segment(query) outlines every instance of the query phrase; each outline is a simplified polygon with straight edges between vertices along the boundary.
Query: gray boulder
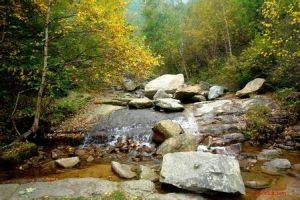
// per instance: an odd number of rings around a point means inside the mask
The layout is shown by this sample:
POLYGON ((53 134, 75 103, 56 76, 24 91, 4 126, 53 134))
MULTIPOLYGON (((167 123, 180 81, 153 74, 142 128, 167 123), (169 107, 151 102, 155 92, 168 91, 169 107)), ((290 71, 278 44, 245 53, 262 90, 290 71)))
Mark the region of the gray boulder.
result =
POLYGON ((152 100, 151 100, 147 98, 135 98, 137 99, 132 99, 129 103, 129 107, 132 108, 139 109, 150 108, 154 105, 153 104, 152 100))
POLYGON ((263 151, 258 154, 257 159, 263 161, 271 160, 275 158, 277 158, 281 156, 283 154, 281 149, 264 149, 263 151))
POLYGON ((131 170, 132 166, 124 164, 121 164, 117 162, 113 161, 112 160, 111 164, 113 171, 119 176, 123 178, 130 179, 135 177, 137 175, 131 170))
POLYGON ((132 91, 136 90, 139 86, 140 85, 136 84, 136 82, 131 79, 127 78, 125 78, 123 82, 123 84, 125 91, 131 92, 132 91))
POLYGON ((196 85, 192 86, 188 86, 182 87, 177 89, 174 95, 175 100, 176 99, 183 100, 188 100, 195 96, 195 95, 200 94, 201 90, 200 86, 196 85))
POLYGON ((172 95, 165 92, 164 90, 160 89, 155 93, 155 95, 153 97, 154 100, 158 99, 167 98, 172 98, 172 95))
POLYGON ((193 135, 189 134, 182 134, 175 136, 168 139, 163 142, 158 148, 156 153, 162 155, 164 155, 168 153, 179 152, 183 152, 196 151, 199 144, 199 138, 193 135))
POLYGON ((162 120, 155 124, 153 128, 152 127, 153 133, 152 139, 154 142, 161 143, 165 140, 171 137, 176 136, 184 132, 182 128, 178 123, 174 122, 171 120, 162 120))
POLYGON ((265 79, 259 78, 257 78, 253 80, 246 84, 246 85, 243 89, 236 92, 236 96, 241 97, 246 96, 250 94, 252 94, 258 91, 262 88, 264 83, 265 83, 265 79))
POLYGON ((238 161, 232 157, 227 156, 208 153, 198 152, 182 152, 178 153, 174 153, 166 154, 163 158, 162 166, 160 176, 160 182, 173 185, 179 188, 185 189, 194 192, 198 193, 209 192, 221 192, 234 194, 235 193, 245 194, 245 189, 243 181, 240 173, 240 169, 238 161))
POLYGON ((184 109, 184 107, 179 100, 174 99, 170 98, 166 98, 162 99, 158 99, 154 101, 156 102, 154 102, 156 108, 159 108, 164 110, 165 111, 176 112, 183 111, 184 109))
POLYGON ((151 81, 147 84, 145 86, 145 96, 149 97, 147 98, 152 98, 156 92, 160 89, 164 90, 168 93, 173 93, 184 84, 184 78, 183 74, 172 75, 170 74, 165 74, 151 81))
POLYGON ((271 175, 280 175, 284 174, 286 170, 291 168, 291 163, 286 159, 274 159, 274 160, 267 162, 265 162, 261 168, 262 168, 263 172, 264 172, 271 175))
POLYGON ((62 158, 55 161, 56 163, 57 164, 62 167, 67 168, 71 168, 75 166, 80 162, 79 157, 72 157, 70 158, 62 158))
POLYGON ((224 95, 225 89, 224 87, 220 86, 214 86, 209 89, 208 99, 211 100, 215 99, 224 95))

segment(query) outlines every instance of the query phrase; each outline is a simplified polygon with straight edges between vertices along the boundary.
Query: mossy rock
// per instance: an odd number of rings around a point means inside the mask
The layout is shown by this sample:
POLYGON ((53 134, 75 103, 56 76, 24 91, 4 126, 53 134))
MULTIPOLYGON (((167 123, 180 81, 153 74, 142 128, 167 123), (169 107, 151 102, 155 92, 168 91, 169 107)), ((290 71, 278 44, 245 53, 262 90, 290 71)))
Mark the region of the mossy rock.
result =
POLYGON ((26 159, 31 157, 32 156, 37 154, 37 148, 36 144, 32 143, 24 142, 14 142, 14 143, 5 149, 1 152, 0 153, 0 163, 2 162, 15 163, 19 163, 26 159))

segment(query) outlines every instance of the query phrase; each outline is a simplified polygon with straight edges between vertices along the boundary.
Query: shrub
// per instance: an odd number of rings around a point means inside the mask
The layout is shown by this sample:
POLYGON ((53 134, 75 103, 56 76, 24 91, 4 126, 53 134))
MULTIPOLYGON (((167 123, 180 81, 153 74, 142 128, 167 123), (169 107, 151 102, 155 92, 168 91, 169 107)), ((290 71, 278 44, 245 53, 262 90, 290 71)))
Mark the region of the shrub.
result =
POLYGON ((300 105, 300 96, 299 92, 297 92, 292 88, 285 88, 283 89, 277 90, 275 93, 275 97, 276 99, 279 103, 282 109, 287 111, 289 115, 289 119, 291 124, 296 122, 298 117, 299 117, 300 105))
POLYGON ((267 127, 268 129, 269 123, 269 117, 271 113, 271 109, 266 106, 262 105, 257 105, 250 107, 246 112, 246 124, 245 136, 249 138, 253 138, 257 137, 261 132, 262 134, 267 127))

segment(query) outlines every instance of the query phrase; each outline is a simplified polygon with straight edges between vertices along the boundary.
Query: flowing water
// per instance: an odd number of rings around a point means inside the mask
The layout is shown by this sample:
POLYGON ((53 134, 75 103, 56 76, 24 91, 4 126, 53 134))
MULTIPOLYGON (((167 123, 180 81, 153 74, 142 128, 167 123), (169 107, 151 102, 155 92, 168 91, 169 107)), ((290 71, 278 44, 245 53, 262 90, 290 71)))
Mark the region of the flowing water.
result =
POLYGON ((108 145, 112 145, 116 143, 118 139, 124 137, 131 138, 137 142, 143 144, 151 144, 152 128, 156 122, 168 119, 179 123, 186 132, 193 134, 197 134, 198 130, 198 126, 195 119, 192 110, 191 112, 192 106, 188 106, 184 112, 180 113, 163 113, 155 111, 151 109, 134 110, 124 109, 116 111, 103 119, 88 133, 86 138, 84 142, 84 146, 92 144, 108 145))

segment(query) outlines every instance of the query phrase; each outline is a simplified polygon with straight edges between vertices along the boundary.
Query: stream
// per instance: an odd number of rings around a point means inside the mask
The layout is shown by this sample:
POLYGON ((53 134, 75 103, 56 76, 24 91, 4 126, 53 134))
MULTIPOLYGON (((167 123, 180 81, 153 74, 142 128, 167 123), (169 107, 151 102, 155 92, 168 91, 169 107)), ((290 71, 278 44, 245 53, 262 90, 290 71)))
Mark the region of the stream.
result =
MULTIPOLYGON (((188 134, 199 134, 199 119, 195 118, 195 104, 185 105, 185 111, 181 113, 164 113, 155 111, 151 109, 133 110, 127 108, 115 111, 101 119, 91 130, 86 136, 84 142, 80 148, 87 148, 97 146, 103 148, 116 144, 119 138, 131 138, 136 142, 142 145, 154 146, 151 140, 153 125, 157 122, 164 119, 169 119, 178 122, 188 134)), ((110 164, 110 160, 118 160, 122 161, 126 155, 120 156, 117 155, 106 160, 100 158, 91 163, 83 162, 78 167, 71 169, 61 169, 51 173, 43 173, 40 168, 32 168, 27 171, 21 171, 17 169, 1 170, 0 175, 0 181, 4 183, 21 183, 31 181, 44 180, 44 181, 68 178, 81 177, 92 177, 101 178, 114 181, 124 181, 112 172, 110 164)), ((241 173, 244 180, 250 180, 254 179, 265 180, 271 181, 271 187, 263 190, 257 190, 246 188, 246 195, 242 197, 224 197, 222 196, 208 197, 208 199, 241 199, 245 200, 264 199, 272 199, 274 196, 261 192, 284 190, 289 190, 293 189, 297 190, 297 185, 300 179, 287 174, 279 176, 273 176, 263 173, 260 167, 262 162, 258 161, 250 170, 242 170, 241 173), (294 185, 289 184, 294 181, 294 185)), ((293 164, 300 163, 300 155, 299 151, 285 151, 281 158, 287 158, 293 164)), ((263 149, 254 147, 245 142, 241 153, 256 155, 263 149)), ((150 160, 132 164, 155 165, 159 165, 160 161, 150 160)), ((171 192, 167 189, 160 190, 160 184, 157 183, 158 191, 162 193, 171 192)), ((277 196, 276 199, 286 199, 287 196, 277 196)), ((291 199, 299 199, 299 196, 290 198, 291 199)), ((125 159, 127 163, 129 161, 125 159)))

